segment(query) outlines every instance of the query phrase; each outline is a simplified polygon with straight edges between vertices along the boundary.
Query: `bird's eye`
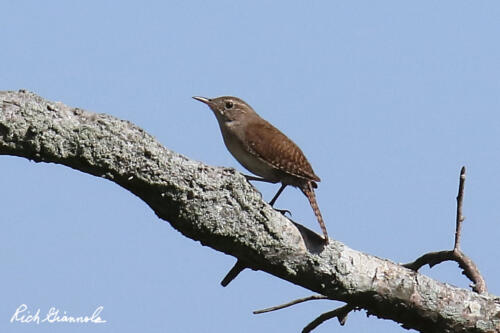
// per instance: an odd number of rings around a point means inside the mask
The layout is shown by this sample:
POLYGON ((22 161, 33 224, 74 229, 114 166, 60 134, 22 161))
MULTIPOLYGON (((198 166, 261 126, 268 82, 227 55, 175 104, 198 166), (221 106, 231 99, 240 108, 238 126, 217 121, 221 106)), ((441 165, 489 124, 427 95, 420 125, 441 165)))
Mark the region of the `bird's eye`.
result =
POLYGON ((234 105, 233 102, 229 101, 228 100, 225 104, 225 108, 227 109, 231 109, 234 105))

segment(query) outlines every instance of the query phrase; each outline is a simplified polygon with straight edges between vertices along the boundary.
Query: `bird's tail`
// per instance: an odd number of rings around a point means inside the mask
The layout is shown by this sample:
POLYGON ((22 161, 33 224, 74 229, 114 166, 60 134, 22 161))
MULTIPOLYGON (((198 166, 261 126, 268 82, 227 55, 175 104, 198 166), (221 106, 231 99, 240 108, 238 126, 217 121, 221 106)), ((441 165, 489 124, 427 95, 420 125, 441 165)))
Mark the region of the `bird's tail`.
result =
POLYGON ((319 223, 323 233, 325 241, 327 244, 329 241, 329 239, 326 227, 322 216, 318 205, 316 199, 313 187, 311 181, 310 181, 306 183, 300 188, 305 195, 308 199, 316 217, 319 223))

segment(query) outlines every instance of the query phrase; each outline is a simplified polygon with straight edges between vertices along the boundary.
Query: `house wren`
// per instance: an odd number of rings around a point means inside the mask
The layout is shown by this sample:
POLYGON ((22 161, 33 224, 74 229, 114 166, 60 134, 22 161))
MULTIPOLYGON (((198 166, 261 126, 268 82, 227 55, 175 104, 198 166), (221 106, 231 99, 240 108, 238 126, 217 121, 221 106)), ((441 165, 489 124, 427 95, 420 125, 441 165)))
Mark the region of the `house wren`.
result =
POLYGON ((248 170, 263 178, 246 177, 251 180, 259 180, 274 183, 281 182, 281 187, 270 203, 272 205, 287 185, 298 187, 307 197, 323 232, 325 242, 328 242, 328 234, 313 191, 320 179, 314 172, 310 164, 299 147, 280 131, 257 114, 250 105, 238 98, 229 96, 224 96, 211 99, 203 97, 192 97, 208 105, 214 113, 218 121, 225 145, 233 156, 248 170))

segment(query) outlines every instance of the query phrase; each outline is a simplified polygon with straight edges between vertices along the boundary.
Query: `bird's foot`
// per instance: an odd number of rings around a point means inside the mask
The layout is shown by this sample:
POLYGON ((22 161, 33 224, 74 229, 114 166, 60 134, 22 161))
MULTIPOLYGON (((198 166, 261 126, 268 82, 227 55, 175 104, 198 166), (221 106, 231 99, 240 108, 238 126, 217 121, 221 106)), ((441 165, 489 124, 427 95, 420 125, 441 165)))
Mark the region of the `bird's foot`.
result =
POLYGON ((290 216, 291 218, 292 214, 289 210, 283 209, 278 209, 273 207, 274 209, 275 210, 279 212, 283 215, 286 216, 287 212, 290 216))

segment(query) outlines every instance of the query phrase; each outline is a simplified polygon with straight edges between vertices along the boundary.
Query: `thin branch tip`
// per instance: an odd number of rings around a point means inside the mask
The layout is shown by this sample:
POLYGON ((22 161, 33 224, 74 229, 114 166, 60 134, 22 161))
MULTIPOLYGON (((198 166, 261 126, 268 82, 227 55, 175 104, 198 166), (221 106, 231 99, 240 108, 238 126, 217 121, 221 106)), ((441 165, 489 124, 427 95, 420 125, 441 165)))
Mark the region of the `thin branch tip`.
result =
POLYGON ((460 250, 460 244, 461 234, 462 222, 466 219, 463 215, 463 205, 464 191, 466 176, 466 170, 465 166, 462 166, 460 174, 458 194, 456 200, 457 200, 456 221, 456 228, 454 246, 454 250, 460 250))
POLYGON ((246 268, 248 268, 248 266, 244 263, 238 259, 234 266, 231 269, 226 275, 220 284, 224 287, 225 287, 233 280, 246 268))
POLYGON ((263 309, 259 310, 253 311, 253 314, 260 314, 278 310, 282 309, 301 303, 312 300, 316 300, 329 299, 327 296, 321 295, 313 295, 306 297, 297 299, 283 304, 263 309))

